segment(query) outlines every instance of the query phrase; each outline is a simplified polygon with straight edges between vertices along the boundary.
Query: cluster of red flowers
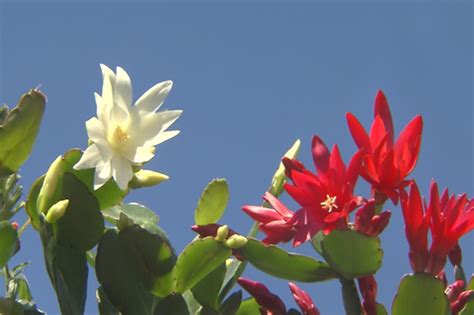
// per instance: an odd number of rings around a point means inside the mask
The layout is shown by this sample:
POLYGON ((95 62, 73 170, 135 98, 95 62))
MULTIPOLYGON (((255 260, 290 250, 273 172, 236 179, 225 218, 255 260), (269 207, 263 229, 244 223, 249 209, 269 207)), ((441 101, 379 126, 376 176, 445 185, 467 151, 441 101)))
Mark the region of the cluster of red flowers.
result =
MULTIPOLYGON (((296 211, 292 211, 274 196, 267 192, 263 198, 271 207, 245 205, 242 210, 259 223, 260 230, 266 234, 265 243, 270 244, 292 241, 295 247, 309 240, 321 230, 325 235, 336 229, 346 229, 350 227, 349 220, 350 213, 357 209, 353 226, 355 230, 370 236, 378 236, 389 223, 390 211, 381 211, 385 202, 390 199, 395 206, 400 201, 406 228, 406 235, 410 248, 409 258, 414 272, 427 272, 437 276, 443 269, 448 256, 454 265, 460 264, 461 254, 458 242, 461 236, 474 229, 474 200, 469 199, 465 194, 457 196, 449 194, 447 190, 440 197, 436 183, 432 181, 429 204, 424 203, 414 180, 407 178, 414 169, 417 162, 421 144, 423 123, 421 115, 409 122, 395 141, 393 123, 388 103, 383 93, 379 91, 375 97, 374 117, 369 134, 353 114, 346 113, 348 126, 358 150, 352 157, 348 165, 343 162, 337 144, 330 151, 321 138, 314 135, 312 142, 312 154, 316 172, 309 171, 302 163, 295 159, 283 158, 286 174, 290 182, 285 184, 284 189, 301 207, 296 211), (353 194, 359 175, 371 185, 372 197, 367 199, 353 194), (428 250, 428 231, 431 231, 431 246, 428 250)), ((372 277, 360 280, 359 286, 367 288, 366 310, 375 307, 376 282, 372 277)))

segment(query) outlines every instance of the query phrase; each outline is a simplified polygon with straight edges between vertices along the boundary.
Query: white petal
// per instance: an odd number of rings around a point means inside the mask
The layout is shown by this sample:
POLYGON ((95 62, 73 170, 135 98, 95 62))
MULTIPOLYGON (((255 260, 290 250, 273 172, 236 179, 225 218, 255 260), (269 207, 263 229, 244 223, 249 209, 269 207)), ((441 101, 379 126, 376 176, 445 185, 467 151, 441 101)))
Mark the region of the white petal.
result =
POLYGON ((130 162, 125 158, 119 155, 114 155, 111 161, 112 165, 112 174, 114 179, 121 190, 126 190, 128 186, 129 181, 132 179, 133 175, 132 167, 130 162))
POLYGON ((94 142, 106 141, 106 136, 104 127, 100 121, 95 117, 94 117, 86 121, 86 128, 89 139, 93 141, 94 142))
POLYGON ((121 67, 117 67, 116 81, 114 87, 114 104, 126 109, 130 109, 132 102, 132 84, 129 76, 125 70, 121 67))
POLYGON ((173 84, 172 81, 165 81, 157 84, 152 87, 148 90, 136 101, 135 106, 142 115, 146 115, 155 112, 162 105, 164 101, 171 89, 173 84))
POLYGON ((102 164, 101 164, 97 167, 95 171, 94 182, 94 190, 96 190, 103 186, 112 176, 111 165, 110 160, 109 162, 102 164))
POLYGON ((102 102, 105 104, 102 104, 102 108, 108 111, 112 110, 111 109, 114 105, 114 89, 113 84, 111 80, 111 77, 107 75, 104 75, 104 83, 102 89, 102 102))
POLYGON ((96 144, 92 144, 85 150, 80 160, 75 164, 73 168, 77 170, 94 168, 103 161, 103 157, 101 151, 97 145, 96 144))
POLYGON ((167 131, 161 132, 155 137, 149 140, 144 143, 145 146, 155 146, 168 140, 178 135, 181 132, 178 130, 175 130, 171 131, 167 131))
POLYGON ((98 93, 94 93, 97 109, 97 116, 102 123, 105 129, 107 129, 108 124, 109 120, 109 114, 110 110, 107 105, 103 99, 98 93))
POLYGON ((130 161, 134 163, 144 163, 150 161, 154 156, 154 151, 155 151, 154 147, 149 147, 139 146, 137 147, 131 148, 130 150, 126 151, 123 152, 123 155, 130 161))
POLYGON ((181 110, 168 110, 170 111, 165 111, 157 114, 164 116, 161 118, 165 121, 166 121, 163 125, 162 131, 164 131, 180 117, 183 111, 181 110))

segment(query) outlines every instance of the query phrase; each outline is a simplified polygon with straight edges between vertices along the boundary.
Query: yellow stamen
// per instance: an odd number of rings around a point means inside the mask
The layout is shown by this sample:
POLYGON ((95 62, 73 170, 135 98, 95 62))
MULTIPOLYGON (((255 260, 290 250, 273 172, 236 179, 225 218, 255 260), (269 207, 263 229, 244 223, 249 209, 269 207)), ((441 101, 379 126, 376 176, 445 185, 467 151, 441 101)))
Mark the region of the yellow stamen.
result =
POLYGON ((322 208, 326 210, 330 213, 332 212, 333 208, 338 209, 338 207, 336 203, 336 200, 337 196, 331 197, 331 196, 327 194, 326 197, 327 198, 325 201, 321 202, 322 208))
POLYGON ((124 132, 120 126, 117 126, 112 137, 111 144, 113 147, 117 148, 119 147, 128 141, 130 137, 128 133, 125 130, 124 132))

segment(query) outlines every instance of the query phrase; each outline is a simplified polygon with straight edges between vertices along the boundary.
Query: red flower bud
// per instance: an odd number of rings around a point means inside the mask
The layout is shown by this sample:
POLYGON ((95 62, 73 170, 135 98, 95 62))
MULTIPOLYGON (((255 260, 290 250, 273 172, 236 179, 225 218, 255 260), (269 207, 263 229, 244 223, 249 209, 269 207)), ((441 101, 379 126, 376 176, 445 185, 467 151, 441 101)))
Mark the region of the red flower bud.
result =
POLYGON ((270 292, 266 286, 261 283, 240 277, 238 280, 239 285, 243 287, 248 293, 254 297, 256 301, 264 310, 269 311, 274 315, 282 315, 286 314, 286 307, 282 300, 276 295, 270 292))

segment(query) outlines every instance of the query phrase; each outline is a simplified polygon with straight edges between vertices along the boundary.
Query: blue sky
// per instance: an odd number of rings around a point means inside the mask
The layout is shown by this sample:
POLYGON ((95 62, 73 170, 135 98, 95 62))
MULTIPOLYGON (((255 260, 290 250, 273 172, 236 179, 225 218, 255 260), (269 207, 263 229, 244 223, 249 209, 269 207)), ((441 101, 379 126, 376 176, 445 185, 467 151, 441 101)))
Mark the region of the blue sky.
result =
MULTIPOLYGON (((181 135, 160 146, 150 168, 169 174, 171 179, 163 185, 131 193, 127 201, 139 201, 156 211, 176 248, 180 250, 195 236, 189 229, 200 192, 213 177, 228 178, 231 194, 230 204, 222 222, 241 232, 248 231, 252 222, 240 209, 243 204, 258 204, 283 153, 299 137, 302 141, 301 160, 310 166, 310 138, 317 133, 330 145, 338 143, 346 162, 356 149, 346 126, 344 113, 351 110, 367 128, 372 118, 373 99, 378 88, 384 90, 391 105, 397 133, 416 113, 424 116, 424 136, 419 164, 414 174, 424 195, 432 178, 452 192, 473 194, 473 45, 473 8, 471 2, 399 4, 367 2, 356 4, 263 3, 259 4, 175 3, 67 3, 14 3, 5 1, 0 4, 0 101, 12 106, 23 92, 40 84, 49 99, 44 121, 31 157, 22 168, 21 175, 25 189, 44 172, 55 157, 73 147, 85 148, 87 141, 84 122, 95 114, 94 92, 101 89, 100 63, 124 67, 132 77, 135 99, 156 82, 171 79, 175 85, 164 107, 168 109, 184 109, 184 114, 174 126, 182 131, 181 135)), ((392 221, 382 238, 385 254, 383 267, 377 275, 380 301, 389 308, 401 275, 410 271, 400 209, 389 205, 393 212, 392 221)), ((50 314, 58 314, 57 304, 44 267, 39 238, 30 228, 22 237, 22 250, 13 261, 32 261, 26 272, 38 305, 50 314)), ((329 282, 305 286, 323 315, 343 313, 338 282, 329 282)), ((294 306, 285 281, 271 278, 250 267, 245 276, 263 282, 286 301, 288 306, 294 306)), ((465 269, 469 274, 474 272, 474 239, 472 234, 463 240, 465 269)), ((91 271, 87 314, 96 314, 94 292, 97 286, 95 275, 91 271)), ((305 245, 299 252, 312 254, 310 247, 305 245)), ((288 197, 282 197, 290 207, 297 207, 288 197)), ((366 192, 365 182, 360 181, 360 192, 366 192)), ((16 218, 22 223, 26 218, 21 215, 16 218)))

